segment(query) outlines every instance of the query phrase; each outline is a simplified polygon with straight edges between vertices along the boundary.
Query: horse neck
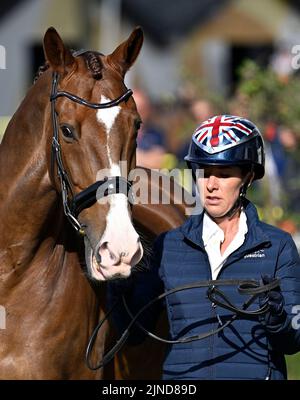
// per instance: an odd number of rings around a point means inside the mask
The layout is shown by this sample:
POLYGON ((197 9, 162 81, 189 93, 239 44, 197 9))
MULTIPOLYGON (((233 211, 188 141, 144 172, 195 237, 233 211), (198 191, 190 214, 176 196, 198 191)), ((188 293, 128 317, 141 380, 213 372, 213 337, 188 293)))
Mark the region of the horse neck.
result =
MULTIPOLYGON (((32 87, 22 102, 9 124, 0 147, 0 177, 1 181, 0 192, 0 217, 2 228, 2 235, 0 235, 0 266, 6 265, 7 269, 24 266, 34 254, 33 249, 37 249, 45 238, 45 226, 50 220, 51 216, 59 212, 58 207, 57 194, 51 185, 47 165, 47 152, 51 142, 45 133, 45 121, 50 118, 49 96, 50 92, 50 73, 44 73, 32 87)), ((55 232, 51 232, 52 236, 57 236, 61 219, 55 219, 55 232)), ((53 225, 53 219, 47 230, 53 225)))

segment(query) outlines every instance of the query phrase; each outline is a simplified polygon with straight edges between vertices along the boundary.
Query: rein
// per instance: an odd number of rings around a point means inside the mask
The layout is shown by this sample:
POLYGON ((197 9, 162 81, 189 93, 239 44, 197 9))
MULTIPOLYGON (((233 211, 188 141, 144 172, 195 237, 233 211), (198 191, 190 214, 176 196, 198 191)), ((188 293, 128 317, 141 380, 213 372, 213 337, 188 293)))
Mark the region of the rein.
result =
POLYGON ((72 101, 84 106, 94 109, 104 109, 116 106, 122 102, 127 100, 132 96, 133 92, 129 89, 119 97, 111 101, 103 103, 91 103, 69 92, 57 90, 59 79, 59 74, 55 71, 53 74, 50 99, 51 105, 51 111, 53 130, 51 160, 51 169, 54 170, 54 164, 56 160, 58 174, 60 181, 64 213, 67 218, 75 230, 82 235, 85 235, 84 226, 79 222, 78 217, 79 213, 84 209, 89 207, 96 203, 97 199, 115 193, 122 193, 129 197, 130 202, 133 203, 132 191, 131 189, 132 183, 122 176, 108 177, 102 180, 96 182, 78 194, 74 195, 69 177, 63 164, 61 147, 59 141, 59 131, 57 119, 58 115, 55 109, 56 100, 60 97, 65 97, 72 101), (68 198, 71 193, 71 200, 68 198))
POLYGON ((99 331, 102 326, 119 302, 120 299, 117 300, 109 311, 96 327, 89 341, 86 352, 86 365, 92 370, 96 370, 102 368, 110 362, 116 354, 123 346, 129 335, 131 327, 135 324, 147 335, 161 342, 171 344, 188 343, 193 341, 205 339, 222 331, 234 321, 238 317, 258 317, 267 313, 269 309, 269 305, 267 303, 255 310, 251 311, 247 311, 247 309, 259 295, 279 287, 280 281, 276 278, 270 283, 261 285, 254 280, 236 280, 232 279, 222 280, 215 280, 197 281, 193 283, 180 286, 165 292, 157 296, 144 306, 134 316, 131 312, 127 304, 124 296, 122 296, 122 301, 127 313, 130 317, 131 321, 115 345, 107 353, 103 355, 102 361, 98 364, 93 366, 90 360, 93 347, 99 331), (181 338, 177 340, 170 340, 157 336, 143 327, 137 320, 143 312, 156 302, 172 294, 180 291, 204 287, 208 287, 207 296, 213 305, 217 305, 234 313, 229 320, 224 323, 218 318, 220 325, 217 329, 204 333, 181 338), (252 296, 242 305, 241 309, 232 304, 222 291, 217 286, 231 286, 238 285, 238 292, 242 295, 247 295, 252 296))

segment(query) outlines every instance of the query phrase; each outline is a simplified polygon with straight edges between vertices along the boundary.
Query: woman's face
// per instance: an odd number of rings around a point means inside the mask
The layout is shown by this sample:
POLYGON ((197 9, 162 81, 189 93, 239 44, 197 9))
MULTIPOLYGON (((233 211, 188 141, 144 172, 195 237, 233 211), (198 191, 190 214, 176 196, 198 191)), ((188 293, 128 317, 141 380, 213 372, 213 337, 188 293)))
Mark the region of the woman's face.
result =
POLYGON ((234 166, 208 166, 204 168, 204 173, 203 177, 200 176, 197 180, 197 184, 204 209, 209 213, 211 217, 216 218, 224 216, 232 207, 238 198, 240 193, 240 190, 244 183, 241 168, 234 166))

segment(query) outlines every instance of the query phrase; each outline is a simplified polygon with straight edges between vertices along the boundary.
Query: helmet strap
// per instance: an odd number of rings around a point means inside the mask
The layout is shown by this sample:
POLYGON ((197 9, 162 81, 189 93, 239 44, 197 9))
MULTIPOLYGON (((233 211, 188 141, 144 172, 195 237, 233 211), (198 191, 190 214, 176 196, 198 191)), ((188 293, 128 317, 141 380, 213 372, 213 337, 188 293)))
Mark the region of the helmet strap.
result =
POLYGON ((248 187, 248 183, 246 183, 240 188, 240 192, 239 195, 237 199, 229 211, 227 211, 223 216, 219 217, 222 218, 226 217, 230 219, 242 208, 246 194, 246 192, 248 187))

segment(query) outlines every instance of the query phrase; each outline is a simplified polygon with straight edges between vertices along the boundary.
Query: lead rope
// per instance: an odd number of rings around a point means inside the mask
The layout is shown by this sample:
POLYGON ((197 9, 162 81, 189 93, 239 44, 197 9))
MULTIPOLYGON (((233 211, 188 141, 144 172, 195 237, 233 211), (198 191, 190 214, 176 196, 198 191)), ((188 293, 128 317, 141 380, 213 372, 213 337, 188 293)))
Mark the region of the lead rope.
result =
POLYGON ((94 330, 91 337, 90 337, 87 348, 85 358, 87 366, 90 370, 94 370, 94 371, 104 367, 105 364, 109 362, 120 349, 127 338, 129 334, 129 327, 126 329, 117 343, 113 348, 117 349, 115 353, 110 357, 110 355, 111 349, 105 356, 106 358, 107 356, 107 360, 104 364, 104 357, 103 358, 103 359, 100 363, 95 366, 93 366, 90 360, 95 341, 97 337, 99 331, 102 326, 119 302, 121 298, 118 298, 102 320, 100 321, 94 330), (119 340, 121 342, 121 346, 119 349, 118 346, 119 340))
POLYGON ((257 316, 264 315, 269 309, 268 303, 256 310, 252 311, 245 311, 252 304, 259 294, 264 293, 279 286, 279 279, 275 279, 271 282, 262 286, 258 285, 256 281, 252 280, 229 280, 221 280, 199 281, 192 284, 180 286, 163 293, 153 299, 140 309, 134 317, 130 310, 123 295, 122 300, 126 311, 130 317, 131 321, 115 345, 105 354, 100 362, 95 366, 91 365, 90 358, 94 343, 100 329, 120 300, 119 297, 109 311, 96 327, 88 343, 86 354, 86 364, 92 370, 96 370, 101 368, 111 361, 124 344, 128 337, 130 332, 130 328, 135 324, 147 335, 161 342, 170 344, 185 343, 203 339, 218 333, 222 331, 236 319, 239 315, 244 316, 257 316), (162 338, 145 329, 137 320, 142 313, 154 303, 176 292, 189 289, 201 287, 208 287, 208 298, 216 304, 235 313, 228 321, 215 330, 203 334, 195 335, 177 340, 170 340, 162 338), (238 285, 238 291, 242 294, 248 294, 252 296, 244 303, 241 309, 235 307, 221 291, 215 288, 219 285, 238 285), (218 295, 227 303, 223 303, 213 295, 218 295))

